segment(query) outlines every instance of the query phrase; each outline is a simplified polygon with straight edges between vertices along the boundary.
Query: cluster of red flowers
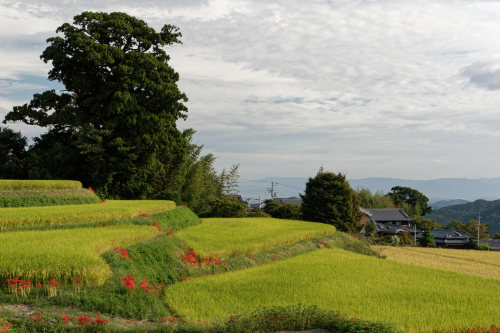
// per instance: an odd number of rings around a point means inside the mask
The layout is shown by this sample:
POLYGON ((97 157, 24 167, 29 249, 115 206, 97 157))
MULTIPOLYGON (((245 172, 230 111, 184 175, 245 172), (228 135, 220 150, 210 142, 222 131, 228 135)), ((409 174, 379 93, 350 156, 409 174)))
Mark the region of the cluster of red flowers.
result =
POLYGON ((183 260, 192 264, 197 264, 201 261, 203 263, 205 263, 226 264, 224 260, 216 258, 208 257, 210 258, 199 258, 199 257, 194 250, 190 249, 187 253, 188 254, 180 254, 180 256, 183 260))
POLYGON ((132 260, 132 259, 126 250, 126 249, 114 247, 113 250, 116 252, 120 253, 120 257, 121 257, 125 259, 132 260))
POLYGON ((12 327, 12 323, 4 321, 1 318, 0 320, 0 332, 8 332, 11 327, 12 327))
POLYGON ((56 287, 60 285, 56 280, 57 279, 52 279, 48 282, 47 286, 48 284, 49 297, 53 297, 57 295, 57 291, 56 287))
POLYGON ((131 275, 127 276, 122 276, 122 280, 121 281, 124 285, 125 287, 129 289, 130 292, 134 292, 135 291, 137 282, 134 277, 132 273, 131 275))
MULTIPOLYGON (((92 325, 101 325, 109 323, 109 320, 105 320, 101 318, 99 314, 95 314, 95 320, 96 321, 92 320, 90 316, 83 316, 83 315, 77 318, 76 319, 78 323, 79 326, 85 326, 88 322, 92 325)), ((65 323, 69 323, 69 315, 62 314, 63 318, 62 319, 65 323)))
POLYGON ((16 277, 12 279, 7 279, 6 281, 9 287, 9 289, 18 299, 18 292, 23 298, 29 296, 32 286, 30 280, 22 280, 17 277, 16 277))
POLYGON ((185 277, 181 279, 183 280, 181 281, 185 281, 190 280, 195 278, 193 277, 185 277))
POLYGON ((143 214, 139 214, 140 217, 148 218, 152 220, 152 225, 157 228, 158 232, 164 232, 169 236, 175 237, 173 232, 171 231, 166 231, 161 228, 158 221, 154 220, 155 219, 151 216, 147 214, 141 213, 143 214))
POLYGON ((47 322, 42 318, 40 313, 36 314, 35 316, 31 315, 28 317, 34 321, 39 322, 47 322))

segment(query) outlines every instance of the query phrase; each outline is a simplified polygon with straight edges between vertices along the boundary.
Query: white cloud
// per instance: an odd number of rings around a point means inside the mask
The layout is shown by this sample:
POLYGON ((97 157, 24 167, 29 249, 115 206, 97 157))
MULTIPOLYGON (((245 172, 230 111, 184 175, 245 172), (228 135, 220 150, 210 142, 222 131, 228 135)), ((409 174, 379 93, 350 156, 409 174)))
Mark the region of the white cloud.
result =
POLYGON ((0 34, 0 40, 10 41, 0 52, 0 78, 18 78, 25 74, 42 75, 49 69, 38 58, 42 50, 34 48, 34 38, 53 34, 56 26, 71 21, 72 16, 84 10, 125 11, 143 19, 157 28, 166 23, 178 25, 182 31, 184 44, 170 48, 171 63, 181 76, 180 87, 190 98, 188 122, 179 122, 179 127, 194 127, 198 132, 194 139, 219 158, 218 165, 228 166, 235 162, 241 162, 242 177, 246 173, 255 177, 283 174, 290 176, 307 176, 315 173, 320 165, 349 173, 351 177, 382 176, 429 178, 452 176, 479 177, 500 176, 492 165, 499 165, 500 158, 491 153, 498 146, 500 118, 496 108, 500 103, 500 43, 500 3, 492 1, 311 1, 306 4, 299 0, 265 1, 222 0, 200 1, 111 1, 104 3, 97 1, 24 1, 20 3, 0 0, 0 28, 15 27, 0 34))

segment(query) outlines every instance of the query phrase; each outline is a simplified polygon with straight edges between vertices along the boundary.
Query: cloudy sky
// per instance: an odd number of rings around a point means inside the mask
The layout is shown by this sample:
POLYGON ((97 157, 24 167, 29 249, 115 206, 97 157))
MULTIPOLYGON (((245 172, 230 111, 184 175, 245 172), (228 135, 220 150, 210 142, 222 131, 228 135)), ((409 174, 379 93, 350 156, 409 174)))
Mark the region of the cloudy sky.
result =
MULTIPOLYGON (((328 170, 347 173, 349 178, 376 177, 394 177, 415 179, 500 177, 500 111, 500 1, 455 1, 283 0, 242 0, 80 1, 64 0, 24 1, 0 0, 0 113, 2 117, 14 106, 26 103, 34 93, 58 86, 45 78, 50 67, 39 59, 47 38, 54 35, 57 27, 83 11, 123 11, 142 19, 157 30, 166 23, 177 25, 183 34, 183 44, 167 49, 172 56, 171 65, 181 74, 180 87, 189 97, 188 121, 178 123, 180 128, 192 127, 197 130, 195 142, 204 145, 204 152, 215 154, 219 170, 239 162, 241 178, 258 178, 270 176, 313 176, 321 165, 328 170)), ((43 129, 17 124, 8 125, 29 137, 39 135, 43 129)))

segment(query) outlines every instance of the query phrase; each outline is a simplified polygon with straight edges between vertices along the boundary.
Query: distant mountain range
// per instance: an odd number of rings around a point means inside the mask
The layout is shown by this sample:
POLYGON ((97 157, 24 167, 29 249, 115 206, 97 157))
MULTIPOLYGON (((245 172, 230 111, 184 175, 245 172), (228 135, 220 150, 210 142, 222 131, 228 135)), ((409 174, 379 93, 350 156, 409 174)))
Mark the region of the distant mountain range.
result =
POLYGON ((489 201, 483 200, 476 200, 476 201, 463 204, 448 206, 434 210, 429 214, 426 217, 437 221, 439 224, 444 226, 454 219, 464 223, 477 218, 480 214, 482 218, 480 222, 490 224, 490 235, 500 231, 500 200, 489 201))
MULTIPOLYGON (((418 190, 428 197, 432 203, 444 200, 452 200, 459 199, 467 201, 472 201, 480 199, 491 200, 495 200, 500 198, 500 178, 486 178, 476 179, 454 178, 446 178, 431 180, 414 180, 390 178, 364 178, 362 179, 350 179, 349 182, 354 189, 363 187, 369 189, 373 192, 380 191, 387 194, 393 186, 407 186, 418 190)), ((279 197, 287 197, 296 196, 304 191, 307 178, 293 177, 274 177, 255 180, 241 180, 239 183, 240 194, 245 198, 250 198, 255 200, 269 198, 270 194, 267 190, 275 181, 275 191, 279 197)))

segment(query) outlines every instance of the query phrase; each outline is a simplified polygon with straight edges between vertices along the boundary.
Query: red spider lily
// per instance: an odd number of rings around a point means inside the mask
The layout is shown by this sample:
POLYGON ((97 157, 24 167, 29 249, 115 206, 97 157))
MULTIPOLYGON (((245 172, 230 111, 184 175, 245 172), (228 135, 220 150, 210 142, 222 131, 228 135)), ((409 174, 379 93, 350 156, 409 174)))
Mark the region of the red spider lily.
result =
POLYGON ((249 254, 248 257, 251 258, 252 258, 252 254, 249 254))
POLYGON ((3 332, 8 332, 9 330, 12 326, 13 325, 9 322, 5 322, 0 319, 0 331, 3 332))
POLYGON ((121 277, 123 278, 121 281, 124 285, 130 292, 134 292, 135 291, 137 282, 132 273, 132 275, 121 277))
POLYGON ((105 203, 105 201, 101 199, 100 198, 100 203, 105 203))
POLYGON ((187 254, 180 254, 180 257, 184 260, 188 262, 194 264, 198 264, 197 255, 194 250, 190 250, 187 254))
POLYGON ((144 214, 139 214, 140 217, 149 218, 153 219, 152 218, 150 215, 146 214, 142 213, 144 214))
POLYGON ((175 237, 174 233, 172 232, 174 231, 170 231, 166 232, 166 235, 170 236, 175 237))
POLYGON ((133 260, 128 253, 127 250, 122 248, 120 249, 116 247, 115 247, 112 249, 116 252, 120 253, 120 257, 125 258, 123 259, 133 260))
POLYGON ((43 285, 41 284, 36 284, 36 288, 38 289, 42 288, 43 285))
POLYGON ((28 317, 34 321, 39 322, 45 322, 45 321, 42 317, 41 319, 41 315, 39 312, 35 317, 31 315, 32 316, 28 317))
POLYGON ((195 278, 191 277, 185 277, 181 279, 183 280, 181 281, 185 281, 193 279, 195 278))
POLYGON ((62 316, 61 320, 67 324, 69 323, 69 321, 70 315, 66 315, 63 313, 61 314, 62 316))
POLYGON ((78 318, 77 317, 78 324, 79 326, 83 326, 87 324, 86 323, 91 321, 91 317, 89 316, 83 316, 83 315, 78 318))
POLYGON ((88 187, 89 191, 95 194, 97 193, 90 187, 89 188, 88 187))
POLYGON ((182 207, 187 207, 187 205, 183 204, 182 207))

